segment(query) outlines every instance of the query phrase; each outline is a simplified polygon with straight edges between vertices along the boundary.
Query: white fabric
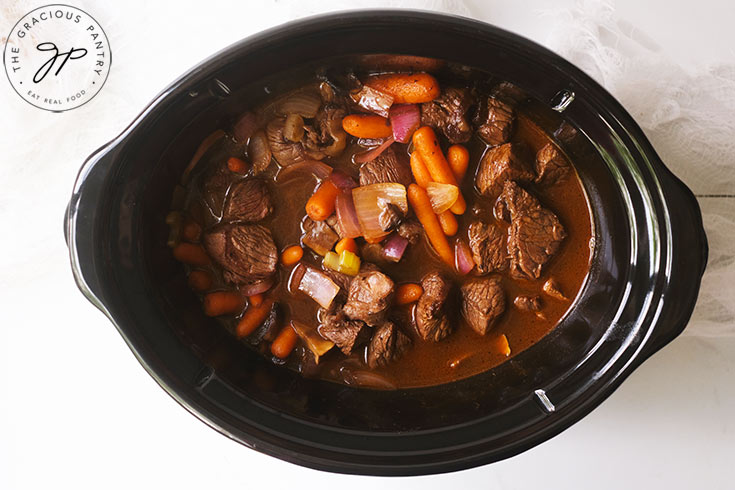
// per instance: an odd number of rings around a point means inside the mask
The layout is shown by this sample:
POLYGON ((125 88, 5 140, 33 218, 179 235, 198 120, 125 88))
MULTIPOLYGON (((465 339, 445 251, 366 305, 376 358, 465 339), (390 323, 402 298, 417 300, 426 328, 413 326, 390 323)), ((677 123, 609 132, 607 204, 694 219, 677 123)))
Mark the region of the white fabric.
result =
POLYGON ((554 26, 547 45, 581 68, 603 85, 624 105, 642 127, 667 166, 695 192, 702 208, 710 249, 709 261, 695 312, 685 334, 708 336, 735 335, 735 63, 721 63, 704 66, 682 66, 663 53, 656 44, 628 20, 619 18, 612 3, 586 0, 573 9, 547 13, 554 26))

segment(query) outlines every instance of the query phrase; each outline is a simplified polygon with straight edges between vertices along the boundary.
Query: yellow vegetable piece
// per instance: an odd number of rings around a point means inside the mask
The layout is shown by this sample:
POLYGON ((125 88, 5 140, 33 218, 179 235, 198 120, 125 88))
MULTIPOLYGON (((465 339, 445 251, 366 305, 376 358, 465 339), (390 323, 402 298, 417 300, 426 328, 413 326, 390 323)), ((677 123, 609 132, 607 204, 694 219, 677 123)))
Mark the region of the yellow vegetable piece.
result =
POLYGON ((360 267, 361 262, 359 257, 354 253, 348 250, 343 250, 339 258, 339 266, 338 270, 343 273, 349 275, 353 276, 358 274, 360 267))
POLYGON ((334 251, 330 251, 325 254, 323 261, 323 265, 335 271, 339 271, 340 263, 340 258, 337 253, 333 252, 334 251))

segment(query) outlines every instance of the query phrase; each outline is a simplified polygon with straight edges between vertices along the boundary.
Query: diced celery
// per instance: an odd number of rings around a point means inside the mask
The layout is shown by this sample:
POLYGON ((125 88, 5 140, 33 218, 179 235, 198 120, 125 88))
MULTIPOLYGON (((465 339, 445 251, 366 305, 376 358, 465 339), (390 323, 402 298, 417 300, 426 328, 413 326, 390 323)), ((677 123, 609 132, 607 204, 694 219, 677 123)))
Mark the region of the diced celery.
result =
POLYGON ((343 273, 349 275, 353 276, 358 274, 360 267, 360 258, 354 253, 348 250, 343 250, 339 258, 339 266, 338 270, 343 273))
POLYGON ((338 271, 340 270, 340 258, 336 252, 330 251, 325 254, 323 261, 323 265, 333 270, 338 271))

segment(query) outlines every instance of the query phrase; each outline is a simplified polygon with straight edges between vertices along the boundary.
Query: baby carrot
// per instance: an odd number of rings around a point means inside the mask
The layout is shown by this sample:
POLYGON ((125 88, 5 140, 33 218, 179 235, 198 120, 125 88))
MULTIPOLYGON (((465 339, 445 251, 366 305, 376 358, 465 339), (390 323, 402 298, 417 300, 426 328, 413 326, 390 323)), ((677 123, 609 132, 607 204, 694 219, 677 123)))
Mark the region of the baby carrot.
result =
POLYGON ((393 134, 390 122, 387 118, 373 114, 354 114, 346 116, 342 120, 342 125, 344 130, 351 135, 359 138, 376 139, 387 138, 393 134))
POLYGON ((271 346, 271 353, 275 356, 281 359, 286 359, 291 353, 295 347, 298 339, 297 333, 295 331, 289 324, 281 330, 271 346))
POLYGON ((441 227, 445 235, 449 236, 453 236, 457 233, 458 229, 458 224, 457 220, 452 212, 448 210, 438 215, 438 219, 441 227))
POLYGON ((182 231, 182 236, 186 241, 191 242, 198 242, 200 238, 202 229, 199 224, 192 220, 187 220, 184 225, 182 231))
POLYGON ((213 282, 212 276, 209 272, 202 270, 195 270, 190 273, 188 277, 187 282, 189 286, 192 290, 200 292, 205 291, 211 289, 213 282))
POLYGON ((379 75, 368 77, 364 84, 369 87, 384 93, 393 97, 393 102, 397 104, 406 103, 421 103, 428 102, 439 96, 440 92, 440 88, 436 78, 426 73, 419 72, 415 73, 398 73, 379 75))
POLYGON ((416 182, 420 187, 425 188, 432 180, 427 168, 426 167, 418 152, 414 150, 411 154, 410 160, 410 164, 414 178, 416 182))
POLYGON ((172 251, 175 259, 184 263, 195 266, 203 266, 210 265, 211 261, 205 250, 201 245, 186 243, 179 243, 172 251))
POLYGON ((396 305, 404 305, 412 303, 418 300, 423 293, 423 289, 419 284, 413 283, 406 283, 400 285, 396 288, 395 301, 396 305))
POLYGON ((250 167, 248 163, 241 159, 236 157, 230 157, 227 162, 227 166, 229 170, 235 173, 242 174, 247 173, 250 167))
POLYGON ((256 330, 265 320, 270 312, 273 300, 269 298, 265 298, 260 305, 257 306, 252 304, 246 311, 238 322, 236 329, 236 334, 238 338, 246 337, 256 330))
POLYGON ((353 238, 346 237, 340 240, 335 246, 335 250, 337 254, 341 254, 345 249, 355 254, 359 253, 358 252, 358 248, 356 243, 353 238))
POLYGON ((448 148, 447 153, 447 160, 458 182, 462 181, 466 173, 469 162, 469 151, 462 145, 453 145, 448 148))
POLYGON ((285 266, 290 266, 295 264, 299 262, 303 256, 303 248, 297 244, 292 246, 288 247, 282 252, 281 259, 281 263, 285 266))
POLYGON ((219 291, 206 294, 204 297, 203 307, 204 313, 208 316, 217 316, 229 314, 236 314, 240 312, 244 306, 244 300, 239 292, 227 291, 219 291))
POLYGON ((262 293, 259 293, 248 297, 249 302, 251 306, 257 307, 261 305, 263 302, 264 297, 262 293))
POLYGON ((437 253, 446 264, 453 266, 454 260, 452 249, 449 244, 438 219, 431 206, 429 198, 425 190, 416 184, 411 184, 408 189, 408 199, 418 219, 422 225, 430 242, 437 253))
POLYGON ((335 210, 335 204, 338 192, 338 188, 329 180, 325 180, 310 198, 307 202, 306 207, 306 212, 309 217, 315 221, 322 221, 329 217, 335 210))
MULTIPOLYGON (((418 151, 434 182, 454 185, 459 187, 455 176, 447 161, 442 153, 438 140, 432 128, 428 126, 423 126, 416 131, 413 135, 414 150, 418 151)), ((466 209, 466 203, 460 191, 459 196, 450 209, 455 214, 463 214, 466 209)))

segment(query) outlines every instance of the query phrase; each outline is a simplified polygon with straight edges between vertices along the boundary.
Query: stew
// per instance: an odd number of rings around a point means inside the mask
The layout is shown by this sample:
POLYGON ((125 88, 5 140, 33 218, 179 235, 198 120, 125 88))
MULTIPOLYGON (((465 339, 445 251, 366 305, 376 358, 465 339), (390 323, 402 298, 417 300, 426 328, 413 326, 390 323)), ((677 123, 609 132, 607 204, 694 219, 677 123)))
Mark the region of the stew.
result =
POLYGON ((308 376, 372 389, 391 389, 432 385, 458 380, 492 368, 539 341, 559 323, 573 303, 586 278, 592 253, 592 218, 584 188, 571 161, 537 122, 540 108, 511 83, 469 80, 428 61, 422 71, 401 70, 392 62, 381 70, 352 71, 329 77, 316 74, 297 89, 274 96, 243 113, 228 129, 215 131, 201 143, 183 174, 177 204, 167 217, 173 256, 185 265, 189 286, 201 297, 204 314, 220 319, 223 327, 269 359, 308 376))

